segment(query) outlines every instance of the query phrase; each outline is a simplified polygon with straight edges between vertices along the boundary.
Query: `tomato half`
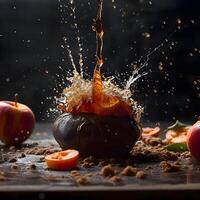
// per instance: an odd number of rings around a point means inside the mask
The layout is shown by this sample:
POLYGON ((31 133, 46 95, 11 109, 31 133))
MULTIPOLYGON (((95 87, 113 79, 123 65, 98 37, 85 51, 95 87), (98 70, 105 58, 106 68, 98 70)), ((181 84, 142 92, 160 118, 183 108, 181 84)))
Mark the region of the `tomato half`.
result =
POLYGON ((150 136, 155 137, 159 136, 160 131, 160 127, 150 128, 152 127, 145 127, 147 128, 142 128, 142 137, 149 137, 150 136))
POLYGON ((79 153, 77 150, 64 150, 66 151, 62 151, 58 152, 48 155, 45 157, 45 161, 48 167, 48 168, 56 170, 71 170, 76 168, 78 163, 79 153))

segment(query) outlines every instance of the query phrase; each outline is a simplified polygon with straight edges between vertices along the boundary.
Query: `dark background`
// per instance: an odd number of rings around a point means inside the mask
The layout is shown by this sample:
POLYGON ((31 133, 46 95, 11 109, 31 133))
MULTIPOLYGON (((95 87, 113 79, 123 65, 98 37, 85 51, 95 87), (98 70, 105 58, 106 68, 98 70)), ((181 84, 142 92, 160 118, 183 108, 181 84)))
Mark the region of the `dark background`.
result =
MULTIPOLYGON (((146 109, 142 119, 145 123, 149 121, 172 120, 195 120, 200 114, 200 58, 200 19, 199 12, 200 4, 198 0, 154 0, 150 1, 142 0, 115 0, 114 4, 111 0, 105 0, 103 14, 105 34, 105 42, 104 49, 105 63, 103 68, 104 76, 115 75, 118 84, 123 85, 131 74, 133 70, 131 63, 135 66, 139 64, 139 58, 143 62, 147 59, 146 55, 161 44, 160 48, 151 55, 148 65, 144 70, 150 73, 132 85, 134 98, 146 109)), ((53 97, 58 96, 67 84, 66 76, 72 69, 69 57, 66 49, 61 48, 64 36, 66 36, 76 63, 78 66, 78 46, 76 38, 79 34, 83 46, 84 68, 88 78, 91 74, 94 66, 95 36, 91 29, 91 23, 96 14, 96 0, 74 0, 76 17, 75 19, 69 1, 37 0, 0 0, 0 100, 13 100, 14 93, 19 93, 20 101, 30 106, 36 115, 38 121, 55 119, 56 115, 47 110, 55 107, 53 97), (78 23, 78 30, 73 24, 78 23)))

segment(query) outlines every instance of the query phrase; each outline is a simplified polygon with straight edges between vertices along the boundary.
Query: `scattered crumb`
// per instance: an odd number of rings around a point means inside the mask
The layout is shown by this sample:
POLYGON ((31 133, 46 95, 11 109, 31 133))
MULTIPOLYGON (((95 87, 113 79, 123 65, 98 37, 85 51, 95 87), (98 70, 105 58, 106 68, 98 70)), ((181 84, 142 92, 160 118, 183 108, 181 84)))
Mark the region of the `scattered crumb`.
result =
POLYGON ((9 151, 15 151, 16 150, 15 146, 10 146, 9 149, 9 151))
POLYGON ((10 158, 8 161, 8 162, 13 163, 17 161, 17 159, 15 158, 10 158))
MULTIPOLYGON (((80 160, 79 165, 85 168, 90 168, 98 165, 100 169, 100 173, 96 168, 92 169, 83 169, 83 175, 81 170, 72 170, 70 173, 70 179, 75 180, 78 184, 82 185, 86 185, 93 182, 91 181, 97 176, 101 181, 102 177, 98 177, 99 175, 103 176, 107 180, 114 185, 124 180, 129 179, 122 176, 135 176, 139 179, 144 179, 148 175, 147 170, 154 169, 148 161, 157 161, 156 167, 160 161, 160 165, 159 165, 163 172, 175 172, 180 170, 189 168, 193 170, 193 166, 190 152, 188 151, 182 153, 176 152, 172 152, 165 149, 166 145, 162 139, 153 137, 148 137, 138 141, 132 150, 130 159, 123 160, 119 159, 97 159, 91 156, 80 160), (139 170, 134 164, 134 163, 141 160, 143 162, 147 161, 148 162, 143 169, 139 170)), ((13 146, 8 148, 3 146, 0 150, 2 152, 0 156, 0 162, 10 162, 9 167, 15 172, 14 170, 19 168, 20 166, 16 164, 17 158, 23 158, 27 156, 31 160, 32 156, 28 156, 29 154, 34 155, 33 157, 37 157, 37 162, 44 162, 46 154, 47 155, 61 150, 55 145, 50 143, 48 147, 38 145, 38 143, 32 144, 25 144, 21 147, 17 149, 13 146)), ((52 174, 52 177, 46 178, 51 181, 56 181, 63 180, 64 176, 60 177, 54 176, 52 174)), ((8 179, 0 170, 0 182, 8 179)), ((27 165, 27 169, 32 170, 36 170, 36 165, 34 164, 27 165)), ((69 174, 67 173, 65 178, 69 178, 69 174)), ((159 173, 161 171, 159 168, 159 173)))
POLYGON ((30 167, 31 170, 35 170, 37 168, 35 164, 31 164, 30 167))
POLYGON ((188 151, 181 153, 181 158, 191 158, 192 157, 189 151, 188 151))
POLYGON ((121 182, 122 180, 120 176, 114 176, 110 178, 111 181, 117 183, 117 182, 121 182))
POLYGON ((93 156, 90 156, 86 158, 81 162, 81 166, 85 168, 90 168, 94 166, 95 165, 93 156))
POLYGON ((92 173, 88 173, 84 175, 87 177, 92 177, 94 175, 92 173))
POLYGON ((111 166, 110 164, 105 166, 101 169, 100 174, 101 175, 105 176, 103 177, 114 176, 115 174, 115 172, 112 166, 112 164, 111 166))
POLYGON ((178 154, 174 152, 168 151, 166 151, 164 155, 163 155, 166 160, 172 160, 173 161, 178 160, 178 154))
POLYGON ((131 166, 129 166, 125 167, 122 171, 121 174, 125 176, 135 176, 138 170, 138 169, 131 166))
POLYGON ((92 156, 90 156, 86 158, 82 161, 84 162, 93 163, 94 161, 94 157, 92 156))
POLYGON ((4 172, 0 171, 0 181, 5 181, 6 179, 4 172))
POLYGON ((143 161, 159 161, 170 160, 175 161, 179 159, 180 153, 177 152, 177 153, 169 151, 166 150, 164 145, 163 144, 161 145, 153 146, 144 142, 145 141, 138 141, 134 147, 131 152, 131 154, 135 159, 143 161))
POLYGON ((90 168, 94 165, 91 163, 85 162, 80 165, 84 168, 90 168))
POLYGON ((146 144, 153 146, 161 145, 162 143, 162 139, 158 137, 144 137, 143 140, 146 144))
POLYGON ((148 166, 144 168, 146 169, 144 170, 149 170, 154 168, 152 166, 148 166))
POLYGON ((175 161, 174 164, 177 165, 181 165, 180 161, 175 161))
POLYGON ((18 166, 16 164, 12 164, 14 165, 11 165, 11 169, 15 169, 13 170, 18 169, 18 166))
POLYGON ((100 166, 104 166, 108 165, 108 162, 104 160, 101 160, 98 165, 100 166))
POLYGON ((44 162, 45 160, 45 156, 43 156, 39 158, 40 162, 44 162))
POLYGON ((32 145, 35 146, 39 145, 39 143, 37 142, 33 142, 32 145))
POLYGON ((27 154, 38 155, 46 155, 54 153, 58 151, 59 151, 61 150, 57 148, 53 149, 52 147, 32 147, 34 148, 29 148, 25 150, 26 155, 27 154))
POLYGON ((175 163, 170 163, 167 161, 162 161, 159 166, 161 167, 164 172, 175 172, 180 170, 181 169, 179 164, 175 163))
POLYGON ((3 175, 0 175, 0 181, 5 181, 6 179, 7 178, 3 175))
POLYGON ((6 174, 2 171, 0 171, 0 175, 4 175, 6 174))
POLYGON ((146 178, 147 174, 143 171, 138 171, 136 174, 136 178, 141 179, 142 179, 146 178))
POLYGON ((79 176, 81 174, 76 170, 72 170, 70 173, 71 176, 79 176))
POLYGON ((21 155, 17 158, 22 158, 26 157, 26 154, 25 153, 21 153, 21 155))
POLYGON ((89 181, 87 177, 86 176, 82 176, 78 178, 77 177, 76 182, 81 185, 85 185, 89 184, 89 181))
POLYGON ((48 181, 55 181, 55 182, 63 179, 63 176, 58 176, 48 175, 50 176, 45 176, 42 178, 48 181))

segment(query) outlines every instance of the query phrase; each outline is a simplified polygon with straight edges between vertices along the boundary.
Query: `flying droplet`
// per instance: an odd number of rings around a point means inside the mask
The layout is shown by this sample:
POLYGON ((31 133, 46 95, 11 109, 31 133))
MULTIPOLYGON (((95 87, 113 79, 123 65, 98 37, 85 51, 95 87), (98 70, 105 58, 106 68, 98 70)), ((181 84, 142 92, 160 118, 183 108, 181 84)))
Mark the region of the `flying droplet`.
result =
POLYGON ((8 76, 6 79, 6 82, 10 82, 10 78, 8 76))
POLYGON ((179 18, 176 20, 178 24, 181 24, 182 22, 180 18, 179 18))
POLYGON ((146 38, 150 38, 151 35, 149 34, 151 33, 145 32, 141 34, 146 38))

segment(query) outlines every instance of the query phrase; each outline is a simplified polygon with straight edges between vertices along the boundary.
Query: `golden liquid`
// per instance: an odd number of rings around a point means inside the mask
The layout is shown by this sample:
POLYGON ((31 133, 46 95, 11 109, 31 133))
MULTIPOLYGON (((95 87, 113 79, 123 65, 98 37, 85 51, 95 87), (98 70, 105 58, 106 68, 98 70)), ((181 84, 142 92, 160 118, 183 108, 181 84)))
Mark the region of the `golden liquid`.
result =
POLYGON ((72 98, 67 102, 67 106, 66 104, 59 104, 59 108, 64 112, 73 113, 73 114, 84 113, 94 113, 98 115, 107 116, 129 116, 131 115, 133 111, 131 105, 127 102, 123 101, 119 96, 108 95, 103 92, 103 86, 104 88, 103 82, 101 76, 100 68, 98 68, 98 63, 95 68, 93 77, 91 91, 92 89, 91 97, 86 94, 77 95, 72 98))
POLYGON ((103 116, 129 116, 133 115, 139 121, 142 109, 137 103, 130 98, 131 94, 130 90, 123 90, 109 81, 102 81, 101 71, 101 67, 103 64, 102 52, 103 48, 103 38, 104 34, 102 21, 101 17, 103 0, 98 0, 98 10, 97 17, 93 24, 92 28, 96 35, 97 48, 96 49, 96 59, 97 59, 92 81, 88 81, 84 80, 82 76, 75 70, 74 75, 71 79, 71 86, 65 88, 63 92, 64 100, 60 101, 58 107, 61 111, 74 114, 85 113, 92 113, 103 116))

